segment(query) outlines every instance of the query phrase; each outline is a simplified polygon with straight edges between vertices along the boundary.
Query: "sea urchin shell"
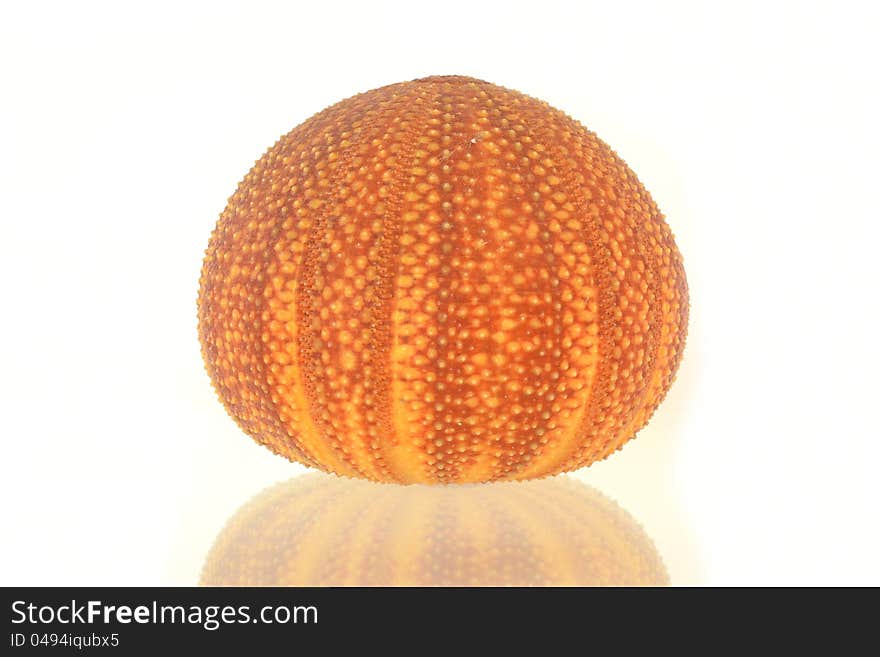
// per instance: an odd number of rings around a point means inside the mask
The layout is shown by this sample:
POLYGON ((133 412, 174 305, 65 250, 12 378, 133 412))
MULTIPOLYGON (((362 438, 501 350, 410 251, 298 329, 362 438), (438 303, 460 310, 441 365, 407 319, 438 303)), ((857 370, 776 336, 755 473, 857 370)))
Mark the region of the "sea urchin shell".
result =
POLYGON ((564 113, 523 94, 467 77, 433 77, 381 88, 349 98, 313 116, 279 140, 252 168, 228 203, 211 238, 199 283, 199 332, 208 372, 224 405, 243 430, 276 453, 323 470, 381 481, 454 483, 533 478, 582 467, 615 451, 644 425, 669 388, 682 355, 689 302, 682 260, 662 215, 635 175, 607 145, 564 113))

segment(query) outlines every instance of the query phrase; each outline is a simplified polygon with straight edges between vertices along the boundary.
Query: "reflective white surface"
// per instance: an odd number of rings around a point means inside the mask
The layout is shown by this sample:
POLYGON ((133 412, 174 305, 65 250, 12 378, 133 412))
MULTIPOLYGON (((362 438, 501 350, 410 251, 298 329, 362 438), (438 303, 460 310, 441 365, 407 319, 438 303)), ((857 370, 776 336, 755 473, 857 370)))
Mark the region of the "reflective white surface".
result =
POLYGON ((461 73, 483 78, 540 97, 584 122, 628 161, 664 210, 684 257, 692 295, 690 337, 679 380, 647 429, 613 458, 573 475, 613 499, 640 523, 662 556, 673 584, 880 584, 877 464, 880 460, 876 406, 878 350, 876 170, 880 141, 880 95, 876 83, 878 8, 866 3, 738 3, 719 9, 708 3, 480 3, 452 1, 428 11, 415 3, 220 4, 189 8, 162 2, 139 14, 112 2, 5 9, 0 24, 3 100, 0 104, 1 272, 4 311, 0 329, 0 394, 4 417, 0 479, 4 521, 0 584, 194 584, 213 541, 233 512, 264 488, 306 471, 257 447, 226 417, 203 372, 196 335, 195 298, 202 253, 218 213, 250 165, 276 138, 316 111, 357 91, 433 73, 461 73))
POLYGON ((314 473, 297 477, 268 488, 247 502, 232 516, 214 542, 201 571, 200 584, 212 586, 668 586, 668 572, 651 539, 628 513, 596 490, 566 476, 538 481, 441 486, 410 486, 386 485, 314 473))

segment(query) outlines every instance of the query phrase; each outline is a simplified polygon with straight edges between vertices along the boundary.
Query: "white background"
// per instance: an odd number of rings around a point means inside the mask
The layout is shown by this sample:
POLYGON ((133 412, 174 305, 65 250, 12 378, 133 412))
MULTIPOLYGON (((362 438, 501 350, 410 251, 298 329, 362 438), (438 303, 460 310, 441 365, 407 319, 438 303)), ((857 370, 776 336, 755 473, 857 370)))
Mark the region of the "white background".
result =
POLYGON ((684 255, 692 296, 690 340, 677 384, 650 426, 620 454, 577 475, 617 500, 643 524, 665 558, 675 584, 880 584, 877 290, 880 81, 877 71, 879 18, 875 3, 691 2, 412 2, 148 3, 4 3, 0 16, 0 276, 2 287, 0 354, 2 549, 0 584, 192 584, 216 532, 236 508, 265 486, 305 471, 254 445, 226 416, 203 371, 196 333, 195 301, 201 257, 216 218, 250 165, 281 135, 323 107, 362 90, 432 74, 468 74, 540 97, 590 126, 630 164, 663 208, 684 255))

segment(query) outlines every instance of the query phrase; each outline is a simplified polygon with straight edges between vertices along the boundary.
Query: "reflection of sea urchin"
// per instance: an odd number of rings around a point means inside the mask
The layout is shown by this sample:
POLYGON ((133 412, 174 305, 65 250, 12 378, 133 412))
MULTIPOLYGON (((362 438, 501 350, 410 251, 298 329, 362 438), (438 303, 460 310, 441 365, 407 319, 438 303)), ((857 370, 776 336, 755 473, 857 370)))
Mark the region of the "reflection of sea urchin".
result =
POLYGON ((435 77, 384 87, 347 99, 321 112, 280 139, 255 165, 232 196, 211 238, 203 266, 199 299, 200 336, 208 371, 227 410, 247 433, 280 455, 324 470, 383 481, 452 483, 530 478, 580 468, 615 451, 644 425, 669 388, 681 357, 687 324, 687 289, 681 258, 663 217, 632 171, 594 134, 547 104, 507 89, 466 77, 435 77))
POLYGON ((265 490, 239 510, 219 535, 203 567, 201 583, 210 585, 381 586, 405 585, 488 586, 523 585, 668 585, 667 571, 650 538, 629 514, 592 488, 567 477, 531 482, 502 483, 484 486, 389 486, 316 474, 299 477, 265 490))

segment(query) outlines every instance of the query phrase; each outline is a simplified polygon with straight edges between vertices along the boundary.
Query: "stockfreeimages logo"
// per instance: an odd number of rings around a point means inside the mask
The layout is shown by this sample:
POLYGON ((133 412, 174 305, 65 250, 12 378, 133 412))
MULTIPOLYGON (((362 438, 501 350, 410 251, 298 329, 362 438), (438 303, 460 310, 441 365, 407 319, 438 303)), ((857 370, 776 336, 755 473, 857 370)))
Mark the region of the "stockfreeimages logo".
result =
POLYGON ((226 624, 262 623, 267 624, 318 624, 318 609, 314 606, 266 605, 255 611, 248 605, 161 605, 156 601, 146 605, 111 605, 98 600, 79 602, 75 600, 59 605, 39 605, 21 600, 12 603, 12 623, 33 625, 54 624, 70 625, 115 624, 185 624, 198 625, 209 631, 214 631, 226 624))

